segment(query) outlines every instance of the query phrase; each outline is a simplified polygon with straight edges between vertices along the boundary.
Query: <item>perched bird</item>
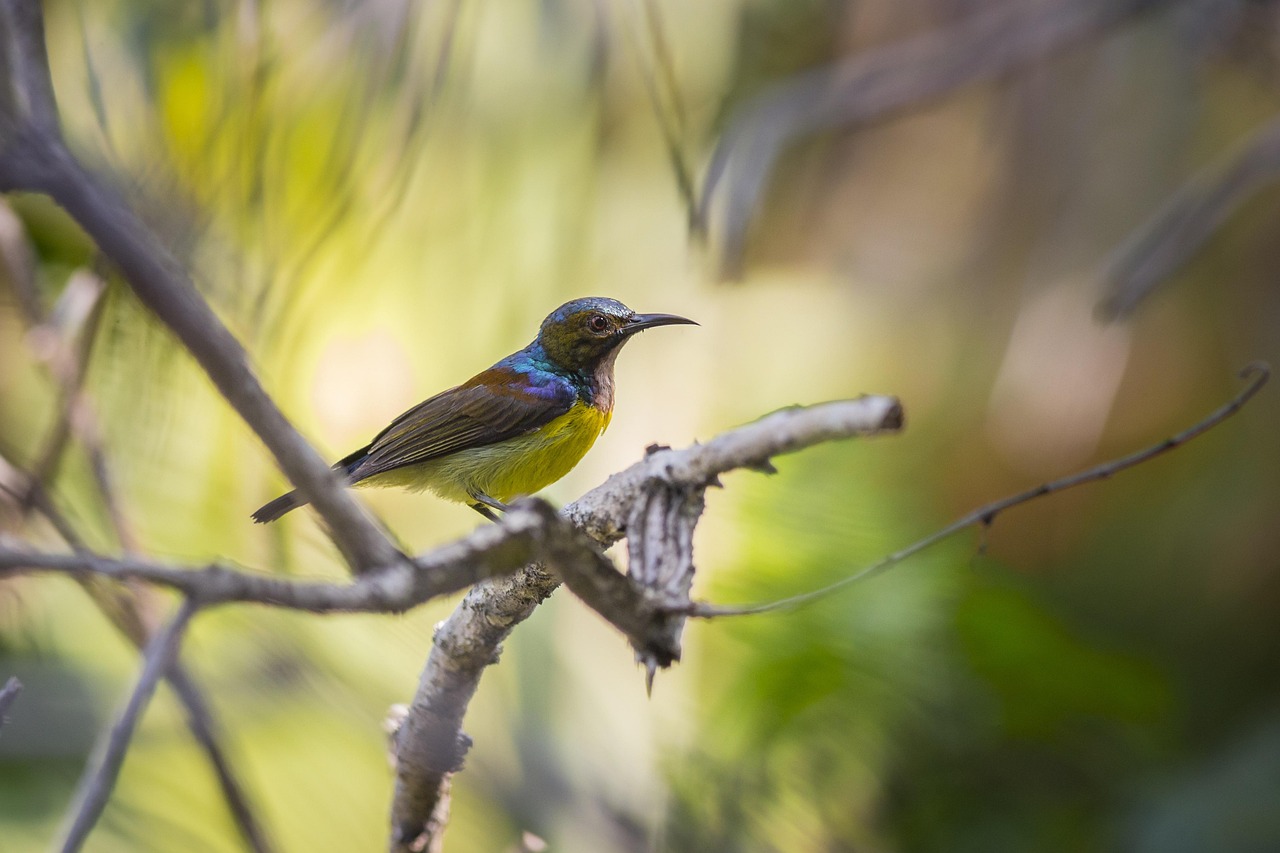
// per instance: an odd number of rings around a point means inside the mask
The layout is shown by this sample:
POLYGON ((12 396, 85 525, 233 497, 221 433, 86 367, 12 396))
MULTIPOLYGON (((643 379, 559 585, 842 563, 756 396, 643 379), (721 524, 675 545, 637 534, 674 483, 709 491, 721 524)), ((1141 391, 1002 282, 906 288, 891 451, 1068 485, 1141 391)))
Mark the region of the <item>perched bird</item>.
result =
MULTIPOLYGON (((464 502, 492 520, 514 497, 533 493, 561 478, 579 462, 610 422, 614 399, 613 365, 620 347, 637 332, 658 326, 697 323, 677 315, 638 314, 612 298, 588 297, 564 303, 544 320, 535 341, 462 384, 437 394, 400 415, 368 444, 333 465, 353 485, 399 486, 431 491, 448 500, 464 502)), ((307 502, 293 490, 265 504, 252 515, 255 522, 268 523, 307 502)))

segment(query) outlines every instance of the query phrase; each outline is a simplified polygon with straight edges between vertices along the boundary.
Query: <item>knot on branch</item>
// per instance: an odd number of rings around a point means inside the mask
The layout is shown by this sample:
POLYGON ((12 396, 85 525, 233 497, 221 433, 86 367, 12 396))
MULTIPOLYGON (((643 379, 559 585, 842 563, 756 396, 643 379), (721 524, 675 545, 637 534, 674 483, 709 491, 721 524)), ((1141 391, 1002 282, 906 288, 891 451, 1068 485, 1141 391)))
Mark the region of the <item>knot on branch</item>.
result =
POLYGON ((646 483, 644 490, 635 500, 627 520, 628 576, 647 594, 645 598, 651 606, 649 629, 645 633, 642 644, 632 640, 637 659, 646 668, 646 688, 651 691, 656 669, 667 667, 681 658, 680 642, 685 618, 672 610, 687 607, 695 569, 693 561, 693 534, 705 505, 704 495, 705 487, 671 482, 654 478, 646 483))

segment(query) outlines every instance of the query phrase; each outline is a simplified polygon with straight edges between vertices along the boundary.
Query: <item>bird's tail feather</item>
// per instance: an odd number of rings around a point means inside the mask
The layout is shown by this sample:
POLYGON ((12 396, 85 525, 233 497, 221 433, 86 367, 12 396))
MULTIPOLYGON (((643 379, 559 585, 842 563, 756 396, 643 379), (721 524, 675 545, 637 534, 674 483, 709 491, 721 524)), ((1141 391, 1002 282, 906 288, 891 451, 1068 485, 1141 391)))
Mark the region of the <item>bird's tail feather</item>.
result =
POLYGON ((276 520, 292 510, 302 506, 306 503, 295 491, 290 491, 265 504, 252 514, 253 520, 257 523, 265 524, 276 520))
MULTIPOLYGON (((295 491, 288 492, 265 504, 251 515, 256 523, 266 524, 276 520, 287 513, 308 503, 295 491)), ((343 458, 331 467, 346 478, 349 486, 352 482, 351 475, 368 453, 369 446, 365 446, 343 458)))

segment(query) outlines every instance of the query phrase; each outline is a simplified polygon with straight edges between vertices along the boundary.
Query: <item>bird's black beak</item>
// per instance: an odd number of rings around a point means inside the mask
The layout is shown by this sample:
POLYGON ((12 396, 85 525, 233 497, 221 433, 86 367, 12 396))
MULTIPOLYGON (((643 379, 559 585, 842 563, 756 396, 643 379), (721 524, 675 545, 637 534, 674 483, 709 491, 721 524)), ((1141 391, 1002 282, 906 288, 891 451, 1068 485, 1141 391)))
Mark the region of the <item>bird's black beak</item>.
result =
POLYGON ((653 314, 634 314, 619 331, 623 336, 628 336, 646 329, 660 326, 681 324, 700 325, 694 321, 677 315, 657 313, 653 314))

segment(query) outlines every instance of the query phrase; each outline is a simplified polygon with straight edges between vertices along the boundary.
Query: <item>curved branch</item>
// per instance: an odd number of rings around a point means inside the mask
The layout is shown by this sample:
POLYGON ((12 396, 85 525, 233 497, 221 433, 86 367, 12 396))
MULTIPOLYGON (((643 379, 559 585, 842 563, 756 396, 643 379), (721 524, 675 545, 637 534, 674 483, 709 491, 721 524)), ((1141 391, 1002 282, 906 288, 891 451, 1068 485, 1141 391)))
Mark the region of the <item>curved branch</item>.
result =
POLYGON ((795 608, 828 596, 854 583, 874 577, 911 556, 965 529, 978 525, 990 526, 999 514, 1015 506, 1080 485, 1105 479, 1176 448, 1215 427, 1235 414, 1264 386, 1271 376, 1271 367, 1263 362, 1255 362, 1245 367, 1239 374, 1248 383, 1232 400, 1189 428, 1156 444, 1130 454, 982 506, 926 537, 842 579, 822 588, 765 604, 742 606, 725 606, 702 603, 692 604, 681 611, 686 615, 705 618, 750 615, 795 608))

